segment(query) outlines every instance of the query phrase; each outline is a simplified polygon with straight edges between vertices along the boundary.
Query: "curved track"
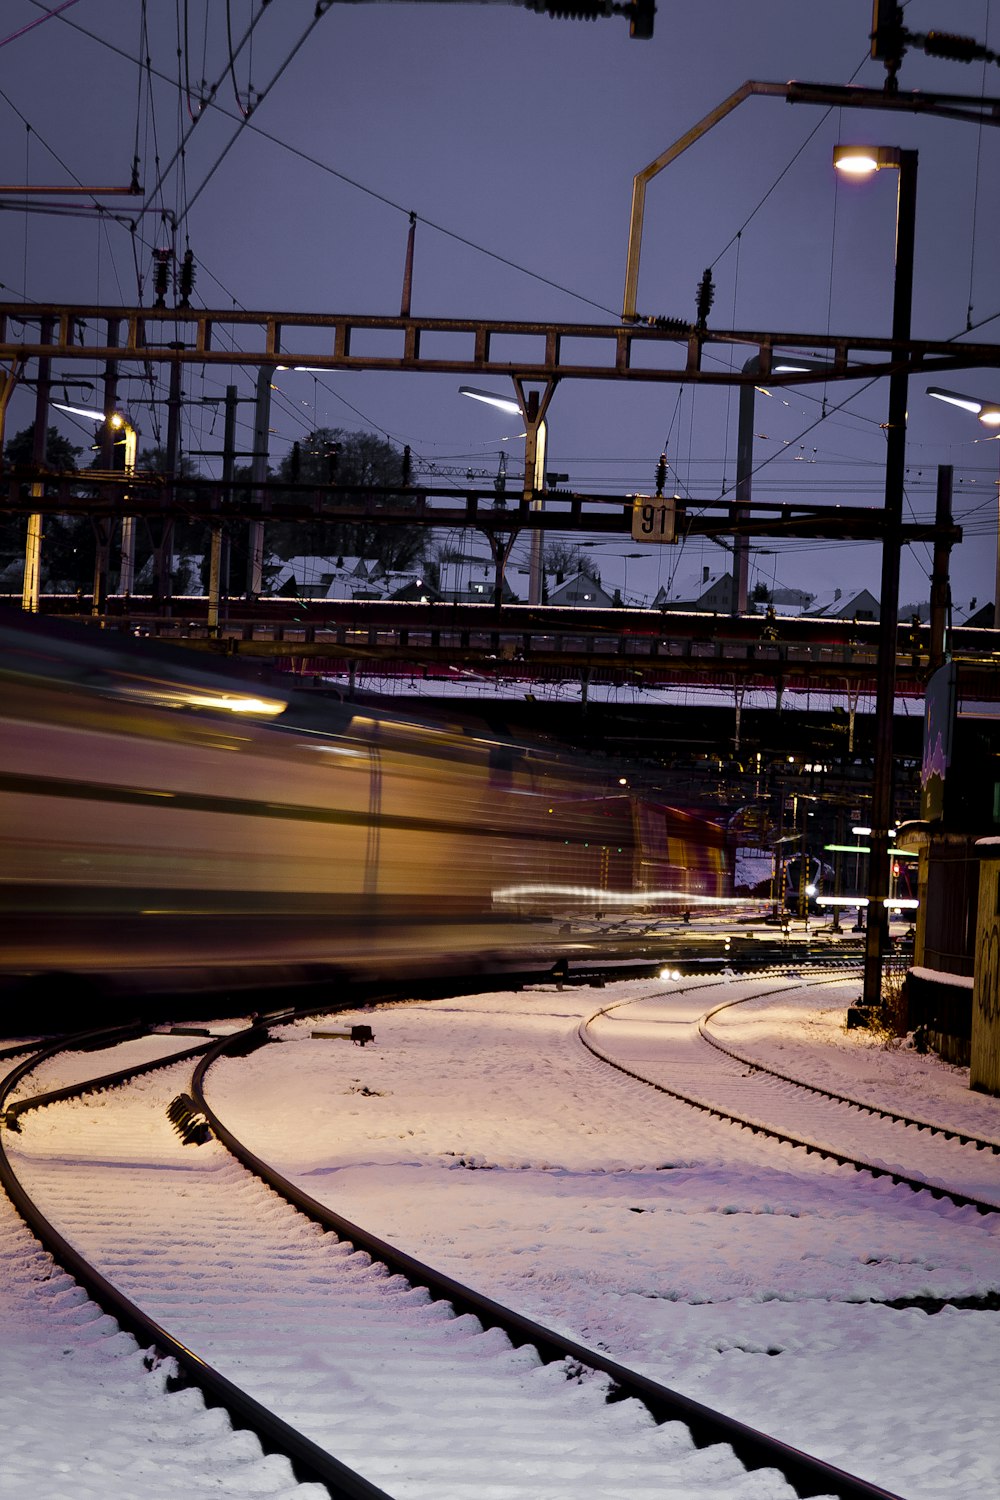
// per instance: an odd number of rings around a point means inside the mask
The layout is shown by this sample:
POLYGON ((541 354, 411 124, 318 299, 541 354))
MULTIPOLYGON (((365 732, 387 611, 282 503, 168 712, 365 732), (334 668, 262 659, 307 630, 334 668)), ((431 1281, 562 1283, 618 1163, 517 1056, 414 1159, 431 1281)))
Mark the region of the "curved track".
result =
MULTIPOLYGON (((2 1113, 5 1132, 0 1133, 0 1181, 16 1211, 62 1270, 146 1350, 144 1369, 164 1373, 166 1394, 192 1385, 200 1390, 207 1406, 223 1406, 234 1427, 254 1433, 264 1454, 280 1454, 288 1459, 297 1479, 319 1481, 334 1500, 390 1500, 385 1495, 259 1403, 160 1323, 113 1281, 57 1226, 58 1212, 50 1219, 15 1170, 23 1117, 157 1072, 205 1050, 206 1044, 179 1047, 168 1038, 159 1037, 159 1054, 111 1071, 95 1071, 61 1044, 43 1048, 10 1072, 0 1083, 0 1106, 39 1063, 55 1063, 76 1075, 74 1081, 54 1090, 24 1095, 2 1113)), ((207 1486, 222 1493, 266 1492, 267 1477, 247 1474, 247 1463, 256 1457, 239 1444, 233 1451, 230 1434, 220 1434, 216 1426, 202 1459, 211 1474, 203 1476, 207 1486)), ((149 1460, 141 1450, 110 1458, 127 1469, 138 1468, 148 1473, 149 1460)), ((73 1040, 90 1050, 107 1041, 113 1047, 120 1034, 103 1032, 73 1040)), ((200 1492, 202 1475, 188 1475, 184 1494, 200 1492)), ((144 1412, 160 1429, 169 1423, 160 1412, 144 1412)), ((172 1472, 177 1466, 177 1454, 171 1454, 167 1464, 172 1472)), ((178 1447, 185 1441, 182 1432, 174 1440, 178 1447)))
MULTIPOLYGON (((712 1019, 735 1006, 787 995, 797 984, 793 977, 772 988, 702 1009, 698 998, 704 986, 605 1007, 580 1023, 579 1040, 597 1058, 633 1078, 711 1115, 784 1143, 949 1201, 961 1207, 972 1206, 981 1214, 1000 1213, 1000 1176, 993 1161, 1000 1144, 861 1100, 775 1069, 724 1043, 709 1030, 712 1019), (652 1035, 656 1040, 656 1062, 650 1061, 648 1044, 652 1035), (628 1010, 629 1025, 615 1025, 628 1010), (965 1148, 961 1155, 954 1150, 954 1142, 965 1148)), ((831 979, 810 982, 842 983, 842 972, 831 979)))
MULTIPOLYGON (((185 1147, 165 1123, 166 1107, 177 1094, 186 1065, 174 1061, 95 1108, 63 1099, 34 1115, 20 1101, 11 1120, 21 1131, 6 1139, 32 1195, 52 1203, 61 1229, 159 1324, 222 1367, 222 1376, 286 1419, 320 1449, 336 1448, 342 1459, 400 1496, 480 1494, 488 1477, 495 1494, 658 1495, 671 1485, 688 1495, 787 1495, 781 1476, 750 1475, 744 1466, 780 1470, 800 1495, 886 1496, 888 1492, 854 1479, 657 1385, 469 1291, 299 1196, 297 1204, 335 1234, 317 1235, 222 1153, 219 1143, 185 1147), (85 1150, 87 1160, 129 1165, 129 1170, 85 1173, 86 1188, 77 1185, 73 1159, 85 1150), (184 1198, 182 1222, 174 1229, 175 1202, 165 1185, 184 1198)), ((266 1166, 230 1138, 226 1142, 261 1177, 274 1184, 266 1166)), ((218 1134, 227 1134, 201 1097, 195 1100, 218 1134)), ((195 1093, 210 1059, 199 1064, 195 1093)), ((384 1493, 370 1488, 332 1493, 384 1493)))

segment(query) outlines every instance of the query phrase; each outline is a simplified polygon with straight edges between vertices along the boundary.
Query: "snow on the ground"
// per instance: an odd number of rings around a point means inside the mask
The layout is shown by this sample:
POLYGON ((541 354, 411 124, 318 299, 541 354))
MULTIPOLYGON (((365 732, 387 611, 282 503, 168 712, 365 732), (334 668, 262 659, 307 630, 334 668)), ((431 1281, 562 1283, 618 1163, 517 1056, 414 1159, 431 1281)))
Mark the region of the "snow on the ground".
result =
MULTIPOLYGON (((887 1047, 877 1034, 863 1028, 845 1030, 845 1001, 852 1004, 859 986, 855 981, 824 997, 824 992, 813 987, 792 989, 788 995, 740 1005, 721 1011, 712 1018, 711 1031, 725 1046, 768 1067, 869 1104, 954 1129, 1000 1144, 1000 1099, 969 1089, 969 1069, 946 1063, 933 1053, 917 1053, 912 1037, 887 1047)), ((715 992, 724 1002, 728 993, 706 991, 706 1010, 715 992)))
MULTIPOLYGON (((965 1298, 1000 1291, 1000 1222, 727 1127, 611 1071, 585 1053, 576 1036, 581 1018, 621 999, 640 999, 665 986, 636 981, 595 990, 545 988, 365 1013, 376 1042, 364 1048, 312 1037, 309 1023, 280 1030, 284 1043, 213 1070, 207 1083, 212 1106, 257 1150, 332 1208, 473 1286, 737 1418, 913 1500, 950 1500, 1000 1491, 1000 1465, 995 1420, 1000 1313, 951 1307, 935 1314, 885 1306, 890 1299, 965 1298)), ((865 1034, 840 1030, 852 986, 838 996, 828 988, 755 1006, 747 1022, 726 1011, 729 1039, 839 1083, 843 1093, 884 1095, 924 1116, 1000 1139, 1000 1101, 967 1091, 961 1071, 905 1048, 883 1051, 865 1034)), ((723 986, 705 985, 692 1014, 718 1002, 723 986)), ((730 981, 726 999, 767 987, 766 982, 730 981)))
POLYGON ((318 1500, 327 1493, 321 1486, 297 1486, 287 1459, 263 1455, 256 1439, 246 1432, 233 1432, 223 1411, 206 1409, 200 1393, 190 1389, 164 1393, 171 1362, 148 1367, 133 1337, 121 1331, 47 1255, 24 1227, 6 1197, 0 1192, 0 1370, 0 1427, 3 1431, 0 1496, 8 1500, 164 1500, 244 1500, 248 1495, 270 1500, 318 1500))
MULTIPOLYGON (((209 1101, 251 1146, 341 1213, 465 1282, 705 1402, 911 1500, 946 1500, 1000 1494, 1000 1461, 995 1419, 1000 1313, 952 1306, 936 1314, 885 1305, 890 1299, 965 1298, 1000 1292, 1000 1222, 733 1129, 607 1068, 584 1050, 576 1036, 581 1017, 676 987, 636 980, 597 990, 552 987, 389 1008, 275 1029, 282 1043, 212 1068, 209 1101), (353 1019, 373 1025, 374 1045, 311 1038, 312 1029, 342 1029, 353 1019)), ((163 1405, 187 1416, 182 1474, 189 1494, 228 1493, 203 1446, 206 1416, 190 1396, 163 1398, 155 1374, 138 1404, 145 1443, 136 1468, 124 1437, 135 1425, 130 1388, 144 1379, 135 1347, 36 1255, 25 1275, 22 1237, 9 1206, 1 1203, 0 1320, 4 1329, 0 1419, 17 1440, 18 1466, 0 1469, 0 1496, 99 1496, 111 1500, 173 1492, 157 1475, 176 1431, 163 1405)), ((906 1047, 884 1050, 866 1033, 841 1029, 857 981, 839 989, 787 986, 773 1000, 721 1011, 712 1028, 738 1051, 850 1094, 1000 1141, 1000 1101, 967 1090, 967 1073, 906 1047)), ((690 1016, 769 985, 726 978, 715 984, 682 986, 690 1016)), ((288 1478, 259 1459, 245 1471, 253 1493, 286 1493, 288 1478)), ((74 1174, 99 1170, 83 1155, 73 1161, 74 1174)))

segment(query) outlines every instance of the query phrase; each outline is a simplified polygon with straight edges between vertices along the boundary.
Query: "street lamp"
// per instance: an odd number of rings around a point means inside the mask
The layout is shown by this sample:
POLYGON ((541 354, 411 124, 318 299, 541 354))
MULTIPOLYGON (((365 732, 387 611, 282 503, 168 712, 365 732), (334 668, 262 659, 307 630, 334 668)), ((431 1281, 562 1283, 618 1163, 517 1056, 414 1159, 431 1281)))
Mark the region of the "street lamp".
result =
MULTIPOLYGON (((991 402, 938 387, 927 387, 927 394, 935 398, 956 406, 975 415, 984 426, 991 428, 1000 428, 1000 403, 991 402)), ((1000 629, 1000 473, 998 473, 998 526, 993 628, 1000 629)))
MULTIPOLYGON (((137 447, 137 431, 121 411, 104 412, 93 408, 76 407, 64 403, 52 402, 54 407, 65 412, 101 422, 107 422, 108 428, 123 433, 124 455, 124 470, 127 476, 134 473, 137 447)), ((135 521, 134 516, 123 516, 122 520, 119 592, 124 595, 131 594, 134 585, 135 521)), ((128 498, 127 490, 122 496, 123 504, 128 498)))
MULTIPOLYGON (((547 431, 544 413, 554 388, 554 382, 550 382, 542 400, 535 391, 525 394, 519 380, 514 376, 517 399, 466 386, 459 387, 460 394, 510 413, 520 415, 525 423, 525 465, 523 495, 533 510, 541 510, 543 505, 541 495, 545 488, 547 431)), ((528 603, 537 606, 542 599, 543 555, 543 533, 540 527, 532 530, 530 541, 528 603)))
POLYGON ((881 1004, 883 954, 888 944, 888 909, 886 905, 890 882, 889 831, 893 818, 894 785, 893 738, 900 566, 904 493, 908 372, 906 362, 911 329, 916 187, 918 152, 894 147, 840 146, 834 147, 834 167, 850 175, 863 176, 888 168, 898 173, 892 318, 893 368, 889 378, 879 630, 876 681, 876 720, 868 894, 868 918, 865 937, 864 1004, 881 1004))

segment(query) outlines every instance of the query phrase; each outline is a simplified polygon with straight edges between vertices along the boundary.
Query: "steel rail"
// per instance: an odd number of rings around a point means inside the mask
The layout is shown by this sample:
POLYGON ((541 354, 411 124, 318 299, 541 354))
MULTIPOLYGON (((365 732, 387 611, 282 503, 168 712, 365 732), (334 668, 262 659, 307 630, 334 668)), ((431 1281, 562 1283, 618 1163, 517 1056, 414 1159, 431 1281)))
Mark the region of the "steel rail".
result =
POLYGON ((210 1106, 203 1091, 207 1070, 232 1047, 264 1045, 269 1038, 265 1024, 220 1040, 199 1062, 192 1077, 191 1093, 217 1138, 245 1167, 313 1221, 364 1251, 412 1284, 424 1287, 434 1299, 446 1300, 458 1314, 472 1314, 484 1327, 501 1329, 515 1346, 531 1345, 546 1364, 568 1359, 606 1374, 612 1382, 611 1401, 632 1398, 641 1402, 656 1422, 681 1421, 687 1426, 697 1447, 725 1442, 748 1468, 778 1468, 800 1497, 836 1495, 842 1500, 902 1500, 889 1491, 851 1475, 633 1371, 598 1352, 561 1335, 458 1282, 323 1205, 273 1169, 232 1133, 210 1106))
MULTIPOLYGON (((178 1062, 187 1061, 201 1054, 214 1043, 210 1040, 181 1049, 162 1058, 158 1058, 123 1069, 117 1070, 47 1092, 27 1097, 7 1107, 0 1116, 9 1129, 20 1131, 19 1121, 24 1114, 49 1105, 115 1087, 178 1062)), ((42 1059, 37 1056, 31 1060, 32 1066, 42 1059)))
MULTIPOLYGON (((0 1127, 0 1184, 22 1218, 48 1252, 87 1292, 89 1296, 141 1345, 175 1360, 188 1382, 202 1390, 207 1406, 218 1405, 227 1411, 235 1427, 248 1429, 257 1435, 265 1452, 277 1452, 287 1457, 298 1480, 325 1484, 333 1500, 394 1500, 389 1494, 368 1481, 271 1412, 164 1329, 103 1276, 46 1218, 20 1183, 9 1160, 0 1127)), ((0 1081, 0 1122, 4 1103, 12 1090, 34 1066, 66 1049, 61 1040, 18 1065, 0 1081)), ((176 1053, 159 1064, 165 1067, 177 1060, 176 1053)), ((130 1070, 122 1070, 115 1081, 123 1082, 130 1070)), ((87 1082, 75 1087, 79 1091, 89 1086, 87 1082)), ((135 1070, 150 1071, 145 1063, 135 1070)))
POLYGON ((792 1076, 744 1054, 723 1043, 706 1028, 708 1024, 718 1012, 762 997, 754 996, 724 1002, 706 1013, 699 1021, 699 1033, 707 1043, 737 1062, 797 1087, 872 1115, 937 1135, 1000 1155, 1000 1142, 971 1135, 962 1131, 894 1111, 792 1076))
MULTIPOLYGON (((922 1179, 866 1161, 804 1137, 768 1125, 651 1079, 608 1055, 586 1033, 592 1022, 632 1001, 620 1001, 600 1009, 580 1023, 578 1034, 581 1044, 600 1061, 642 1084, 723 1121, 818 1156, 869 1174, 875 1178, 887 1177, 893 1184, 907 1187, 915 1193, 926 1192, 936 1199, 945 1199, 960 1207, 971 1207, 984 1216, 1000 1213, 1000 1206, 922 1179)), ((799 1080, 786 1079, 804 1089, 811 1090, 812 1086, 799 1080)), ((835 979, 812 981, 816 983, 831 983, 839 981, 839 974, 835 979)), ((905 1122, 916 1126, 922 1122, 914 1120, 905 1122)), ((843 1101, 850 1105, 856 1101, 843 1101)))

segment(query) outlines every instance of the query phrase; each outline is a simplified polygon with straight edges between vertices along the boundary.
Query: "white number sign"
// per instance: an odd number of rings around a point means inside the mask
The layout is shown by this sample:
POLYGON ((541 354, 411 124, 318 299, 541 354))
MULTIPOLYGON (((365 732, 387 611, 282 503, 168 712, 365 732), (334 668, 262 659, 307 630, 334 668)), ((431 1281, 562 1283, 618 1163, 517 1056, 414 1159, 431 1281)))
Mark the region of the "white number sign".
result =
POLYGON ((632 523, 632 539, 640 542, 675 543, 676 501, 674 497, 659 497, 637 496, 633 498, 632 523))

